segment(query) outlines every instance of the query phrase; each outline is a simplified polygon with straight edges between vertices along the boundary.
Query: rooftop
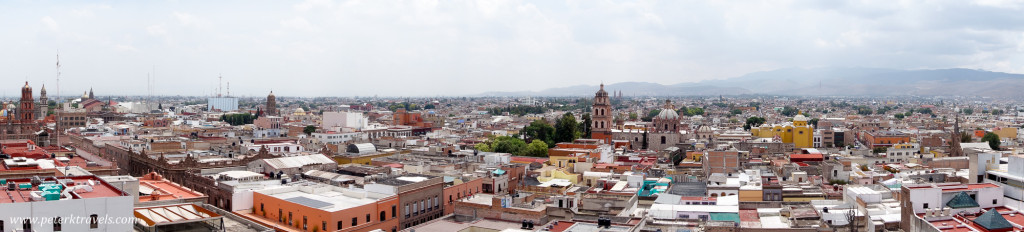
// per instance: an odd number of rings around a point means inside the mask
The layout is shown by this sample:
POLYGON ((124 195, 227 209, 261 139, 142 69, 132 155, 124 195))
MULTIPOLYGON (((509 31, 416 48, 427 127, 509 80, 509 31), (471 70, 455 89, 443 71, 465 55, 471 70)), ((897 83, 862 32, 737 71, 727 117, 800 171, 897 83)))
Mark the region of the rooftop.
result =
POLYGON ((295 184, 271 187, 256 192, 260 194, 297 204, 330 212, 334 212, 369 204, 372 204, 383 198, 394 196, 393 194, 389 194, 377 193, 356 188, 343 188, 329 185, 313 183, 297 183, 295 184))
POLYGON ((0 204, 7 203, 19 203, 26 202, 47 201, 45 190, 45 186, 58 185, 57 200, 66 200, 90 198, 97 198, 127 196, 130 195, 110 185, 105 181, 95 176, 78 176, 68 177, 49 177, 41 178, 42 184, 36 186, 32 186, 30 178, 11 179, 7 179, 1 182, 6 185, 0 191, 0 195, 7 195, 11 197, 0 197, 0 204), (8 190, 11 183, 14 183, 14 190, 8 190), (42 185, 44 189, 40 189, 42 185))

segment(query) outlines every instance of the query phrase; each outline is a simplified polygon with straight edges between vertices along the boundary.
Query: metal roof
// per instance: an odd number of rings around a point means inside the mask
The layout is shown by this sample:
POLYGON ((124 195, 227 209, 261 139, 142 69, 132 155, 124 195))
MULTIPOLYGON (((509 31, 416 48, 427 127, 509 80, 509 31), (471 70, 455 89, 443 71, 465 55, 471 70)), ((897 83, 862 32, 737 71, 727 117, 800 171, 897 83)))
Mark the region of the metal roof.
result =
POLYGON ((299 196, 301 197, 296 197, 285 199, 284 200, 294 203, 299 204, 313 208, 319 208, 317 209, 323 208, 332 207, 335 205, 334 204, 322 201, 312 199, 299 196))
POLYGON ((307 165, 316 164, 323 164, 336 163, 335 161, 329 158, 322 154, 314 154, 312 155, 302 156, 284 157, 268 159, 264 160, 268 165, 276 169, 295 168, 302 167, 307 165))

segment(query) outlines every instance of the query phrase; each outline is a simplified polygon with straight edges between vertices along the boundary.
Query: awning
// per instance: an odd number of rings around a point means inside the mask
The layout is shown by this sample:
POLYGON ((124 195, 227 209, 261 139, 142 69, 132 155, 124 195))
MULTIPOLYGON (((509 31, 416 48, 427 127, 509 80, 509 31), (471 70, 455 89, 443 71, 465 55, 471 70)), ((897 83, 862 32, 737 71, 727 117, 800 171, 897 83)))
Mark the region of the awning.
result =
POLYGON ((195 222, 215 219, 219 219, 223 216, 193 204, 179 204, 177 205, 168 205, 151 207, 139 208, 134 208, 134 216, 148 227, 195 222))

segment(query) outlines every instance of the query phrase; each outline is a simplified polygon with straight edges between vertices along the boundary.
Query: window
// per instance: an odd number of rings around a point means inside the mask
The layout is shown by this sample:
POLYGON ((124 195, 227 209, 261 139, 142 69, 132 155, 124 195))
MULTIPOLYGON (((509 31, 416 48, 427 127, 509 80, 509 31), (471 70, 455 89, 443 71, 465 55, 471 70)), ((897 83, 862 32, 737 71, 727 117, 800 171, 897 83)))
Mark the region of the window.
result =
POLYGON ((418 215, 418 211, 419 213, 417 206, 419 206, 415 203, 412 204, 412 209, 413 215, 418 215))
POLYGON ((303 220, 302 225, 304 230, 308 229, 307 222, 307 216, 303 216, 303 220))
POLYGON ((425 201, 423 200, 421 200, 420 203, 420 213, 424 213, 426 209, 425 205, 425 201))
POLYGON ((392 214, 391 212, 392 218, 398 217, 397 216, 397 207, 396 205, 392 205, 391 210, 392 214))
POLYGON ((434 201, 434 206, 435 208, 439 208, 439 197, 437 196, 435 196, 434 201))
POLYGON ((97 214, 94 214, 90 215, 90 228, 94 229, 97 228, 98 228, 98 216, 97 214))
POLYGON ((283 218, 283 213, 282 209, 279 209, 278 215, 279 221, 283 221, 284 217, 283 218))
POLYGON ((384 221, 386 218, 386 213, 385 211, 381 211, 379 216, 379 220, 382 221, 384 221))
POLYGON ((997 199, 993 199, 992 202, 992 204, 997 204, 997 199))
POLYGON ((342 221, 338 221, 337 224, 337 229, 340 230, 343 228, 343 224, 342 221))
POLYGON ((328 229, 326 225, 326 221, 322 221, 321 229, 327 231, 328 231, 328 229))
POLYGON ((666 138, 665 136, 661 136, 661 144, 666 144, 666 138))
POLYGON ((53 222, 53 231, 60 231, 62 230, 61 219, 60 217, 56 217, 53 222))
POLYGON ((404 215, 407 219, 410 215, 410 208, 408 202, 405 206, 404 213, 404 215))
POLYGON ((357 226, 358 222, 357 221, 357 217, 353 217, 351 220, 352 222, 351 226, 357 226))
POLYGON ((366 214, 366 220, 368 224, 372 219, 371 218, 371 214, 366 214))
POLYGON ((927 209, 928 207, 929 209, 929 204, 928 203, 924 203, 923 206, 923 208, 927 209))
POLYGON ((23 230, 26 231, 31 231, 31 223, 30 219, 26 219, 24 220, 23 221, 23 230))
POLYGON ((453 203, 453 198, 450 194, 449 197, 449 204, 453 203))

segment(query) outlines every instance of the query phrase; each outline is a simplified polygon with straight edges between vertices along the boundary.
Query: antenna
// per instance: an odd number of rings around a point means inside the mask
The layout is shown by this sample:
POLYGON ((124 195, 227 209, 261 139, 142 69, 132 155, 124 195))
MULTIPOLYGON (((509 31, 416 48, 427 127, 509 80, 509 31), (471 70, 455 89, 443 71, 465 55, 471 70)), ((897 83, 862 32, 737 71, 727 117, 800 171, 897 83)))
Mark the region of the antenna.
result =
POLYGON ((232 96, 230 94, 230 83, 228 80, 227 85, 227 95, 228 97, 232 96))
MULTIPOLYGON (((61 66, 59 60, 59 49, 57 49, 56 60, 56 66, 55 68, 57 73, 56 78, 56 87, 57 95, 56 93, 57 101, 57 106, 62 106, 60 103, 61 98, 60 91, 60 80, 61 72, 60 70, 61 66)), ((61 121, 56 121, 54 129, 56 134, 57 134, 56 139, 58 149, 61 145, 60 140, 60 136, 61 132, 59 126, 61 121)), ((55 110, 56 116, 56 120, 60 120, 60 112, 63 110, 55 110)), ((48 104, 47 102, 43 104, 48 104)))
POLYGON ((223 88, 222 87, 223 82, 222 79, 222 75, 219 74, 218 81, 218 86, 217 97, 221 97, 222 95, 223 88))

